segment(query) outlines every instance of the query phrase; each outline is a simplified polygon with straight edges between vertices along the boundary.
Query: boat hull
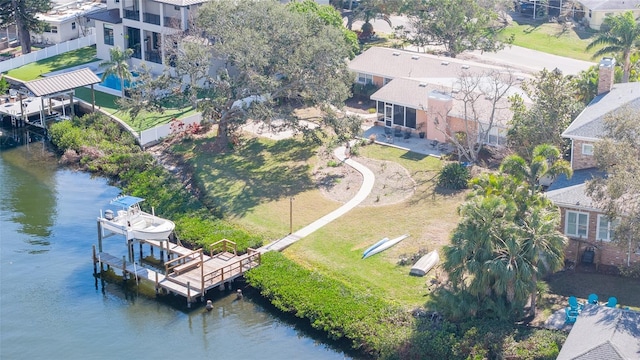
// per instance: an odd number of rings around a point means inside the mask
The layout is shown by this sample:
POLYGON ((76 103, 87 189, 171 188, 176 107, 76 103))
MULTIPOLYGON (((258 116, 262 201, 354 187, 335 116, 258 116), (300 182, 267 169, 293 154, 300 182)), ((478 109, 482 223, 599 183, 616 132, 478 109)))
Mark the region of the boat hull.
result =
POLYGON ((141 211, 136 217, 132 218, 125 216, 120 216, 110 220, 102 217, 98 219, 101 224, 103 229, 114 233, 124 235, 128 239, 151 240, 166 240, 175 229, 175 225, 172 221, 154 216, 141 211))
POLYGON ((388 239, 390 238, 386 237, 381 240, 377 242, 368 248, 364 251, 362 257, 364 258, 369 252, 383 244, 388 241, 390 240, 388 239))
POLYGON ((411 269, 410 272, 411 275, 419 276, 423 276, 427 274, 439 261, 439 257, 438 252, 435 250, 420 258, 414 265, 411 269))
POLYGON ((395 245, 410 236, 407 234, 405 234, 401 236, 387 241, 383 243, 377 247, 368 252, 363 258, 367 258, 383 251, 395 245))

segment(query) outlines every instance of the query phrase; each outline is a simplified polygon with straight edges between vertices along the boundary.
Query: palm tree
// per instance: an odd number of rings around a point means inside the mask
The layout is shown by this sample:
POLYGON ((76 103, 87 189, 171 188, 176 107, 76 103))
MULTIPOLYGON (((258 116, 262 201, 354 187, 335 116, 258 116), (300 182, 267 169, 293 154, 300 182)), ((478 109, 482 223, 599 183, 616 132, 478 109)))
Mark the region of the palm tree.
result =
POLYGON ((537 193, 537 196, 544 198, 545 206, 529 207, 529 210, 521 220, 520 228, 522 231, 523 238, 521 242, 524 257, 532 270, 529 285, 531 314, 535 316, 537 293, 537 281, 539 277, 560 270, 564 263, 564 254, 563 250, 567 242, 567 238, 557 230, 560 223, 560 215, 557 209, 547 198, 537 193))
POLYGON ((599 46, 604 46, 594 54, 594 58, 613 53, 622 53, 623 63, 623 75, 622 82, 625 83, 629 81, 631 62, 631 55, 640 45, 640 25, 634 17, 633 12, 628 11, 624 13, 616 16, 607 16, 602 25, 609 30, 605 32, 599 33, 597 37, 587 46, 587 51, 599 46))
POLYGON ((552 145, 546 144, 542 144, 535 147, 532 154, 532 160, 528 164, 520 155, 510 155, 503 160, 500 166, 500 171, 513 176, 518 180, 528 184, 530 189, 530 194, 534 194, 540 190, 539 182, 541 178, 548 177, 554 178, 560 174, 564 174, 568 177, 572 176, 573 172, 568 161, 561 159, 559 149, 552 145))
POLYGON ((129 69, 128 61, 131 57, 133 53, 133 49, 129 48, 122 50, 117 46, 110 49, 110 59, 104 61, 99 64, 99 68, 105 68, 102 77, 103 82, 109 75, 114 75, 119 78, 121 85, 121 97, 125 99, 125 82, 128 82, 132 80, 132 75, 129 69))

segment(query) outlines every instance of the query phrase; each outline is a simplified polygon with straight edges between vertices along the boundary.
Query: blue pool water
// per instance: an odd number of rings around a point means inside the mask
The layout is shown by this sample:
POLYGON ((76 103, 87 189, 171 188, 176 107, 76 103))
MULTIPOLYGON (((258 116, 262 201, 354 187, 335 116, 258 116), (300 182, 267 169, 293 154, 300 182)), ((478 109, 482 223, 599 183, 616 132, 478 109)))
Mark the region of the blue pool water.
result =
MULTIPOLYGON (((99 85, 107 87, 116 90, 121 91, 121 83, 120 79, 117 75, 113 74, 111 74, 106 77, 99 85)), ((131 82, 127 80, 125 80, 124 84, 125 88, 129 88, 133 85, 135 85, 135 81, 131 82)), ((132 72, 132 75, 134 78, 138 75, 132 72)), ((100 78, 103 74, 97 74, 100 78)))

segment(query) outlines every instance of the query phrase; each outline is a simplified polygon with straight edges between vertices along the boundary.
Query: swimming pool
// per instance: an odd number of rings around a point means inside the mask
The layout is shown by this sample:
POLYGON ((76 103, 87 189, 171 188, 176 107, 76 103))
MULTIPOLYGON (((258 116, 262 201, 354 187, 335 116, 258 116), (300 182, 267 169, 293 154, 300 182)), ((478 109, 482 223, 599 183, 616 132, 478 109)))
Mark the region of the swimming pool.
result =
MULTIPOLYGON (((99 85, 115 90, 122 91, 120 78, 114 74, 109 74, 99 85)), ((135 85, 135 80, 132 82, 125 80, 124 84, 125 88, 129 88, 133 85, 135 85)), ((137 73, 132 73, 133 78, 137 77, 137 73)), ((103 74, 95 74, 101 78, 103 74)))

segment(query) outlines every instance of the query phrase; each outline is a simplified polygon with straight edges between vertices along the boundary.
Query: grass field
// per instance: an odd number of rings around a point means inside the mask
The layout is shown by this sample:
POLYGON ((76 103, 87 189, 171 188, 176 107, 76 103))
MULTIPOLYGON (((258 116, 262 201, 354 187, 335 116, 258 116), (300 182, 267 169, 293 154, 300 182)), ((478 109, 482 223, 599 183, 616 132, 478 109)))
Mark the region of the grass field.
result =
MULTIPOLYGON (((424 251, 438 249, 449 241, 449 235, 458 222, 457 208, 464 198, 464 193, 440 194, 434 191, 433 179, 441 165, 438 159, 426 157, 385 146, 371 145, 360 148, 360 156, 397 162, 409 171, 416 183, 416 191, 410 199, 397 204, 378 206, 360 206, 284 250, 285 255, 306 267, 347 283, 357 283, 370 292, 394 301, 407 308, 423 305, 429 296, 428 282, 440 274, 438 270, 432 271, 424 278, 409 276, 410 266, 398 266, 398 259, 424 251), (384 237, 394 237, 408 232, 410 237, 389 250, 365 260, 361 260, 362 250, 384 237)), ((225 154, 212 154, 201 150, 201 146, 210 139, 182 143, 176 151, 188 159, 196 175, 197 186, 205 190, 206 201, 220 206, 232 221, 254 233, 259 234, 268 242, 284 237, 289 233, 290 209, 292 204, 293 231, 298 230, 339 207, 341 203, 328 199, 315 187, 311 172, 320 160, 316 155, 318 147, 296 139, 278 141, 251 139, 233 152, 225 154)), ((555 303, 541 304, 547 314, 566 305, 566 297, 573 295, 586 298, 590 292, 598 293, 605 301, 607 296, 617 296, 621 303, 636 307, 640 306, 640 281, 598 274, 565 273, 553 277, 548 281, 550 294, 556 299, 555 303)))
MULTIPOLYGON (((119 118, 128 124, 137 131, 148 129, 158 125, 169 123, 174 118, 183 118, 197 112, 189 105, 182 107, 167 107, 163 113, 153 112, 142 112, 133 120, 128 112, 122 111, 116 101, 118 97, 113 95, 95 91, 95 96, 96 106, 109 113, 119 118)), ((90 103, 92 99, 90 88, 77 88, 75 91, 75 96, 90 103)), ((167 105, 173 106, 171 103, 167 105)))
POLYGON ((94 45, 69 52, 56 56, 25 65, 7 72, 7 75, 24 81, 28 81, 36 79, 47 73, 72 67, 100 60, 96 58, 96 47, 94 45))
MULTIPOLYGON (((437 271, 423 278, 409 276, 410 266, 396 266, 401 255, 411 255, 419 251, 436 249, 448 241, 448 235, 457 220, 456 208, 463 198, 463 194, 448 195, 434 194, 431 180, 440 166, 440 160, 378 145, 361 147, 361 156, 398 162, 409 171, 417 182, 416 194, 408 200, 394 205, 359 207, 288 248, 284 253, 299 263, 345 282, 356 282, 385 298, 392 299, 407 307, 423 305, 427 291, 426 283, 437 271), (409 232, 410 237, 388 251, 365 260, 361 260, 362 250, 385 236, 394 237, 409 232)), ((311 173, 318 160, 315 154, 318 147, 292 139, 276 142, 261 139, 248 141, 247 145, 230 154, 218 155, 198 151, 198 143, 194 142, 192 148, 183 148, 181 152, 188 157, 197 175, 198 186, 206 190, 206 201, 221 206, 231 219, 243 227, 264 236, 267 242, 284 237, 289 233, 290 205, 292 205, 293 230, 298 230, 339 207, 341 203, 327 199, 315 186, 311 173)))
POLYGON ((595 61, 592 57, 596 50, 586 51, 587 45, 591 42, 596 33, 592 31, 584 30, 580 30, 573 28, 564 28, 562 24, 545 22, 519 23, 515 21, 511 25, 502 30, 500 34, 501 39, 505 39, 512 35, 515 35, 514 45, 566 57, 587 61, 595 61))

